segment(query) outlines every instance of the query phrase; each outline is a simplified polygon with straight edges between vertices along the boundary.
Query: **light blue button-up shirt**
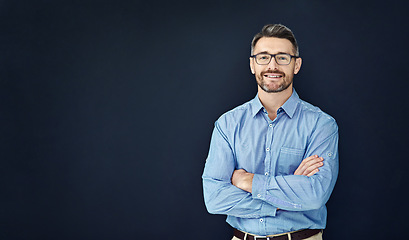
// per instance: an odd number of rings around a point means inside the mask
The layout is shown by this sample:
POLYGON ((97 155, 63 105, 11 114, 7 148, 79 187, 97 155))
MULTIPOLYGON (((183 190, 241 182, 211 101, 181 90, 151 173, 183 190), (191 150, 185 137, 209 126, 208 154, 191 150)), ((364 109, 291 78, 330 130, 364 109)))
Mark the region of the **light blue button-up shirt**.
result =
POLYGON ((252 100, 224 114, 216 121, 203 174, 203 183, 205 203, 209 213, 227 215, 227 222, 233 227, 239 230, 262 236, 304 229, 325 229, 327 213, 325 204, 328 200, 333 189, 338 175, 338 128, 336 122, 333 118, 316 107, 300 99, 294 89, 292 96, 277 110, 277 117, 272 121, 257 96, 252 100), (324 158, 324 165, 319 168, 319 172, 310 177, 297 175, 293 175, 302 160, 313 155, 317 155, 324 158), (238 169, 243 169, 254 174, 251 194, 232 185, 231 178, 233 171, 238 169))

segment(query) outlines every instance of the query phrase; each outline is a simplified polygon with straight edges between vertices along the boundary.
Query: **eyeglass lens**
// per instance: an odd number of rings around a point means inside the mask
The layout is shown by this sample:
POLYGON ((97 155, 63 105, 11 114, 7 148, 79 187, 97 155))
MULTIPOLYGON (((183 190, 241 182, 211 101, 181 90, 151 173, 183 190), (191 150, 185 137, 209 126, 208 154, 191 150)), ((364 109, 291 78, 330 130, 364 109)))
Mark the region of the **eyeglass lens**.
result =
MULTIPOLYGON (((276 54, 274 57, 277 64, 281 65, 285 65, 289 64, 291 60, 291 56, 286 54, 276 54)), ((272 56, 268 54, 258 54, 256 57, 256 62, 261 65, 266 65, 270 63, 272 56)))

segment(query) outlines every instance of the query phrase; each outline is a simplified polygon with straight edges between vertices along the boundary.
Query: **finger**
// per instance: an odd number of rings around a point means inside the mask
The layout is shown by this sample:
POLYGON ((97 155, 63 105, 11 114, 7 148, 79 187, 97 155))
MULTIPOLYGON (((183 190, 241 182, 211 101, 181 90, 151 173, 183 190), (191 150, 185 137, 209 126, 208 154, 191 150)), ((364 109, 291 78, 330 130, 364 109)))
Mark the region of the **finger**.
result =
POLYGON ((319 172, 319 169, 316 169, 312 171, 306 176, 309 177, 310 177, 314 175, 314 174, 319 172))
POLYGON ((308 157, 303 160, 303 162, 307 162, 314 159, 318 158, 318 155, 313 155, 309 157, 308 157))
POLYGON ((316 164, 323 161, 323 158, 315 157, 316 155, 313 157, 306 158, 304 161, 303 159, 303 161, 297 169, 296 171, 297 173, 296 175, 300 174, 301 175, 307 175, 305 174, 304 174, 306 170, 315 164, 316 164))
POLYGON ((311 162, 315 162, 319 159, 318 155, 315 155, 311 156, 303 160, 300 165, 302 167, 310 163, 311 162))
POLYGON ((315 169, 320 167, 323 166, 323 158, 318 158, 313 160, 312 160, 308 162, 304 168, 304 172, 303 170, 302 175, 307 175, 312 171, 315 169))
POLYGON ((312 165, 305 169, 305 170, 302 175, 307 175, 308 177, 309 173, 310 173, 315 170, 323 166, 324 163, 321 161, 319 162, 318 162, 312 165))
POLYGON ((313 156, 308 157, 302 161, 296 170, 294 174, 299 175, 301 175, 305 170, 308 166, 305 166, 309 164, 307 163, 314 159, 318 157, 317 155, 313 155, 313 156))

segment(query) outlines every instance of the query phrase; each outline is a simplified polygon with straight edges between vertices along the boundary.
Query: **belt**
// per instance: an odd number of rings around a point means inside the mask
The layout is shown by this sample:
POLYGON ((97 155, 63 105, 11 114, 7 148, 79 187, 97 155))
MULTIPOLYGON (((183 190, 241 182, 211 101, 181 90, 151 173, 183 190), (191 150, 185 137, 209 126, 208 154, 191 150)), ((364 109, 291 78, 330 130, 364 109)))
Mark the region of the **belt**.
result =
MULTIPOLYGON (((277 236, 271 237, 261 236, 257 236, 249 234, 248 233, 246 239, 245 237, 246 233, 243 232, 236 229, 234 229, 234 236, 240 239, 247 240, 288 240, 288 234, 277 236)), ((317 234, 323 230, 319 229, 303 229, 305 230, 296 231, 298 232, 289 233, 291 236, 291 240, 300 240, 308 238, 317 234)))

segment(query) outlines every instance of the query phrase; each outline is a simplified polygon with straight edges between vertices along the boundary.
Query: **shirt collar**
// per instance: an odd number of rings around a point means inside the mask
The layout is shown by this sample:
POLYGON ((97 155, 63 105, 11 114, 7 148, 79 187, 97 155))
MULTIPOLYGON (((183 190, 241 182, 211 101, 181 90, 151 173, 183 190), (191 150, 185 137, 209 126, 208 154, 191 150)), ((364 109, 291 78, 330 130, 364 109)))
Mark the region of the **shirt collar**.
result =
POLYGON ((255 117, 257 113, 263 109, 263 105, 262 105, 260 100, 258 96, 258 93, 253 100, 251 102, 252 112, 252 116, 255 117))
POLYGON ((298 95, 294 88, 293 91, 293 92, 290 98, 283 104, 281 108, 285 111, 287 115, 291 118, 294 116, 299 100, 300 100, 298 95))
MULTIPOLYGON (((293 91, 293 92, 289 99, 279 108, 283 110, 291 119, 293 117, 298 103, 299 101, 299 97, 294 88, 293 91)), ((252 111, 252 116, 254 117, 258 112, 264 108, 259 98, 258 97, 258 93, 255 98, 251 101, 252 111)))

